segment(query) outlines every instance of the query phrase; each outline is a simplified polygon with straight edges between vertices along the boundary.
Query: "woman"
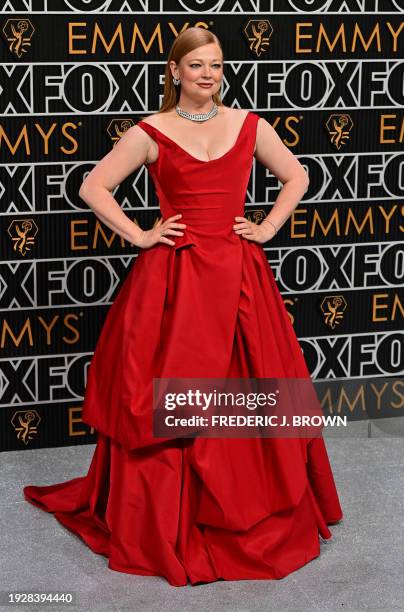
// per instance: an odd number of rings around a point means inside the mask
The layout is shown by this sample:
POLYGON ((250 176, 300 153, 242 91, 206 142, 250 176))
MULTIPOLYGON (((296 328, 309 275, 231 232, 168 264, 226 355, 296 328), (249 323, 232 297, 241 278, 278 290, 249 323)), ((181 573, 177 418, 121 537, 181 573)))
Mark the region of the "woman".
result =
POLYGON ((174 587, 224 579, 278 579, 292 572, 320 554, 319 536, 331 538, 329 525, 341 519, 342 513, 323 439, 281 438, 210 439, 206 438, 154 438, 152 426, 152 378, 230 378, 309 377, 307 366, 261 245, 272 238, 289 217, 307 188, 308 180, 303 168, 269 124, 257 114, 223 106, 219 95, 223 74, 223 53, 216 35, 204 29, 190 28, 179 35, 170 52, 166 68, 164 98, 161 110, 132 126, 86 178, 80 190, 80 195, 106 225, 141 250, 106 319, 90 366, 83 408, 83 420, 98 431, 97 444, 87 476, 49 486, 26 486, 25 499, 53 514, 60 522, 83 539, 91 549, 108 557, 110 569, 136 574, 164 576, 174 587), (110 192, 143 163, 147 166, 158 194, 162 217, 151 230, 143 230, 129 220, 110 192), (253 156, 285 184, 267 218, 259 225, 246 220, 243 211, 253 156))

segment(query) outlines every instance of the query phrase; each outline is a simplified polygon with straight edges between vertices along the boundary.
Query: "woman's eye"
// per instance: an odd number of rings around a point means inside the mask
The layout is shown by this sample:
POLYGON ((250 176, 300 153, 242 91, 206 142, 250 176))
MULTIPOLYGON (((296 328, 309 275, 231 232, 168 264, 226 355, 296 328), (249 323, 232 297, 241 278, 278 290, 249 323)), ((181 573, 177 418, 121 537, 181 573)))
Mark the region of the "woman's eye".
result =
MULTIPOLYGON (((197 63, 194 63, 190 65, 190 67, 199 66, 201 65, 197 63)), ((221 66, 221 64, 213 64, 215 65, 212 65, 220 68, 221 66)))

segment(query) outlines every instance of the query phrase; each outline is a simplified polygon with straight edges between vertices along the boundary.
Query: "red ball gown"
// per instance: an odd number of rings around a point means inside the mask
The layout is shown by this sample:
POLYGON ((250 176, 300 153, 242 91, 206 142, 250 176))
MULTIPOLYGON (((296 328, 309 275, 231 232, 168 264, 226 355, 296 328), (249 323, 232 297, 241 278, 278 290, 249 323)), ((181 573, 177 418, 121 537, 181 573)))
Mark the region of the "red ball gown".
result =
POLYGON ((49 486, 25 486, 25 499, 53 515, 95 552, 107 556, 109 568, 126 573, 163 576, 173 587, 225 579, 280 579, 320 555, 320 535, 326 540, 332 536, 328 526, 342 519, 342 512, 323 437, 307 438, 154 438, 152 426, 152 377, 225 378, 310 377, 304 357, 262 246, 239 236, 233 229, 236 216, 244 216, 245 197, 251 171, 259 116, 248 111, 234 146, 221 157, 207 161, 199 160, 150 124, 141 121, 137 124, 159 144, 159 158, 147 166, 154 183, 163 219, 182 212, 180 222, 187 223, 183 236, 174 236, 175 246, 159 243, 149 249, 141 250, 106 317, 89 369, 83 407, 83 421, 97 430, 97 443, 87 475, 49 486))

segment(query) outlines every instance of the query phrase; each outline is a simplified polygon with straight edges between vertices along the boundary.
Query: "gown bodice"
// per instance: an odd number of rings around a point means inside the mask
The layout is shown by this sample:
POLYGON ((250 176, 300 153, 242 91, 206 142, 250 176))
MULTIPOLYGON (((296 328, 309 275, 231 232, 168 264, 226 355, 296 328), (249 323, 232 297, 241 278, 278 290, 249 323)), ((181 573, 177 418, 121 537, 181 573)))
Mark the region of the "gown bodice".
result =
POLYGON ((152 178, 159 201, 162 215, 164 219, 179 213, 183 215, 180 222, 187 224, 183 237, 176 237, 177 248, 194 239, 202 238, 223 237, 238 242, 239 238, 232 229, 235 216, 243 216, 246 193, 252 166, 256 137, 256 128, 259 118, 258 114, 248 111, 234 144, 227 152, 218 158, 206 161, 196 158, 159 130, 144 121, 140 121, 136 124, 149 134, 158 145, 159 153, 157 160, 146 165, 152 178))

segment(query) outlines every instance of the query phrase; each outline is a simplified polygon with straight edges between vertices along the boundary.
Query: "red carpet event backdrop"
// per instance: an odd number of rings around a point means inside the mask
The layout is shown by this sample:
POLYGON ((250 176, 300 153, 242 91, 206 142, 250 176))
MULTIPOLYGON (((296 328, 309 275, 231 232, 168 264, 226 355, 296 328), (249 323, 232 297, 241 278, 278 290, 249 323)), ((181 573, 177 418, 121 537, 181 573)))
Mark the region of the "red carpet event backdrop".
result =
MULTIPOLYGON (((0 281, 1 317, 1 365, 0 450, 15 450, 96 442, 96 433, 81 421, 81 410, 88 369, 104 319, 139 251, 102 224, 77 194, 82 180, 100 158, 107 154, 127 129, 148 114, 158 111, 162 98, 165 60, 176 35, 192 25, 212 30, 222 40, 225 56, 223 102, 228 106, 247 108, 265 118, 306 168, 311 184, 291 218, 264 247, 314 381, 353 380, 400 376, 404 369, 404 169, 404 123, 403 0, 385 1, 223 0, 219 1, 173 0, 2 0, 0 15, 0 158, 0 185, 2 249, 0 281)), ((145 167, 140 167, 113 192, 129 218, 148 230, 159 218, 158 201, 145 167)), ((266 168, 254 161, 244 214, 258 224, 269 211, 282 185, 266 168)), ((362 417, 361 407, 342 403, 339 411, 353 419, 362 417)), ((402 399, 395 408, 385 407, 387 417, 403 412, 402 399)))

